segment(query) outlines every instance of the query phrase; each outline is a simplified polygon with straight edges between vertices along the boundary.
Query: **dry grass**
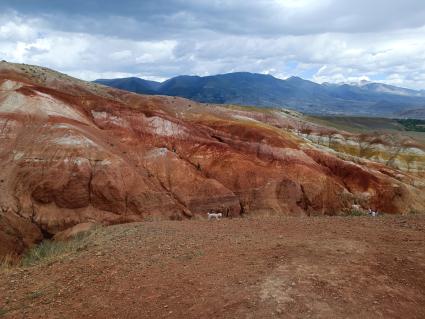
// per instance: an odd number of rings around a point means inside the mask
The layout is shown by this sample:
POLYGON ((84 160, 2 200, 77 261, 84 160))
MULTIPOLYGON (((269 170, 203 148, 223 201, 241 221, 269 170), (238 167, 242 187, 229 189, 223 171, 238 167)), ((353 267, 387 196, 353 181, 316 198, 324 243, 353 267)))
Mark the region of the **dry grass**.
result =
POLYGON ((0 317, 6 316, 5 315, 9 312, 5 309, 0 307, 0 317))
POLYGON ((0 273, 11 271, 19 262, 19 258, 17 256, 11 255, 7 255, 4 257, 0 258, 0 273))
POLYGON ((20 262, 22 266, 31 266, 42 263, 47 263, 54 262, 61 259, 65 257, 86 249, 88 245, 88 238, 93 232, 89 232, 80 234, 79 234, 72 239, 67 241, 54 241, 46 240, 26 252, 22 258, 21 262, 20 262))
POLYGON ((26 267, 41 264, 55 262, 66 257, 74 254, 80 251, 86 250, 89 244, 94 242, 96 235, 101 227, 96 227, 90 231, 78 234, 68 241, 59 241, 45 240, 38 245, 31 248, 21 257, 14 255, 10 255, 0 258, 0 273, 4 273, 12 271, 19 267, 26 267))
POLYGON ((364 211, 356 209, 352 209, 348 214, 348 216, 354 216, 352 217, 361 216, 367 216, 367 213, 364 211))

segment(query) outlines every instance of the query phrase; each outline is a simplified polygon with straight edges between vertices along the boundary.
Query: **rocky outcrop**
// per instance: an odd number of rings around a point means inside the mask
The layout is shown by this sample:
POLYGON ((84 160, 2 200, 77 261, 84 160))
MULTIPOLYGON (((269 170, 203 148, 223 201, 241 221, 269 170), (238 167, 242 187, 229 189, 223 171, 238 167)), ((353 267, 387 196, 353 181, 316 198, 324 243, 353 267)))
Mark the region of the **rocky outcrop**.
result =
MULTIPOLYGON (((302 115, 291 112, 202 105, 180 98, 138 95, 77 80, 47 69, 33 66, 0 63, 0 238, 1 242, 0 255, 20 254, 28 247, 44 238, 64 238, 91 224, 110 224, 159 219, 201 218, 211 209, 223 212, 226 216, 283 214, 296 216, 322 214, 339 214, 350 208, 354 203, 389 213, 408 213, 412 211, 425 211, 425 201, 421 194, 425 184, 420 175, 370 161, 360 161, 357 157, 345 158, 295 134, 293 129, 299 125, 302 115)), ((424 165, 416 165, 417 170, 421 170, 424 165)))

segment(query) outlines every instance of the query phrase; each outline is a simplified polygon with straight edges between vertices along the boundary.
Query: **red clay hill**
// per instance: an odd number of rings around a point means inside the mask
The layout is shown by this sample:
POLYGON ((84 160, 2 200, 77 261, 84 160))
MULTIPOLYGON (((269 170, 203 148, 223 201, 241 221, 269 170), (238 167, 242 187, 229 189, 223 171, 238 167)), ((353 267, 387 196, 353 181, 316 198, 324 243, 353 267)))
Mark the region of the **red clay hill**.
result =
MULTIPOLYGON (((192 101, 179 98, 158 96, 143 96, 78 80, 45 68, 0 62, 0 243, 0 256, 8 254, 20 254, 28 247, 46 238, 58 236, 80 224, 89 223, 113 224, 147 220, 200 218, 210 209, 218 210, 229 216, 254 215, 258 216, 281 214, 294 216, 328 214, 333 215, 349 211, 354 203, 389 213, 406 214, 415 211, 425 211, 424 184, 423 175, 403 171, 375 162, 347 156, 317 144, 302 136, 296 128, 307 123, 302 115, 284 110, 258 109, 230 106, 202 105, 192 101)), ((313 129, 324 130, 316 125, 313 129)))

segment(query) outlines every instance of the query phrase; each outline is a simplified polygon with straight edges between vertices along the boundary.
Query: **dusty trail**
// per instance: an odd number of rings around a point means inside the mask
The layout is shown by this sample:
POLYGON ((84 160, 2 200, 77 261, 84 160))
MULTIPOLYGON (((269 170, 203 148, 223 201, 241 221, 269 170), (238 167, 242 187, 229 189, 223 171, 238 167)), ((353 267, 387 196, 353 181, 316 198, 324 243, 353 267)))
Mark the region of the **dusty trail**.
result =
POLYGON ((11 318, 413 318, 425 318, 425 216, 396 217, 386 216, 374 219, 361 217, 272 218, 211 221, 153 222, 113 226, 98 230, 89 237, 90 241, 85 249, 52 263, 17 269, 2 273, 0 279, 0 317, 11 318))

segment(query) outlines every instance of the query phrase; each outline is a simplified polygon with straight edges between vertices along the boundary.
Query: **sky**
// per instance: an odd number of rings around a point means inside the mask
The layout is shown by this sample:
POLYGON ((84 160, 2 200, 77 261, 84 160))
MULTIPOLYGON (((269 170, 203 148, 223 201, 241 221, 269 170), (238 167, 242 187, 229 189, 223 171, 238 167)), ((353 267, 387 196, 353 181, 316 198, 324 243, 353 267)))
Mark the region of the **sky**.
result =
POLYGON ((363 80, 381 82, 416 89, 425 89, 425 0, 194 0, 18 0, 0 0, 0 59, 15 62, 42 65, 87 80, 134 76, 160 81, 182 74, 201 76, 241 71, 269 74, 282 79, 292 76, 299 76, 317 82, 356 82, 363 80))

